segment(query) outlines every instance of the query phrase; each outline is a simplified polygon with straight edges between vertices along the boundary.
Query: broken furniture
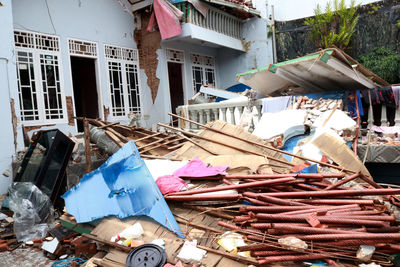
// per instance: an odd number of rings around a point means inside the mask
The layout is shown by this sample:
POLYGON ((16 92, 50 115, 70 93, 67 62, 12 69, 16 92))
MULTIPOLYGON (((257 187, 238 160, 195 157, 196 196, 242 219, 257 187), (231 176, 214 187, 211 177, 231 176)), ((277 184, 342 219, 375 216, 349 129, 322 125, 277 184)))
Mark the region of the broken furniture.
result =
POLYGON ((69 161, 74 146, 74 142, 60 131, 58 130, 48 130, 44 131, 38 131, 33 134, 31 142, 22 162, 14 178, 14 182, 31 182, 37 186, 42 192, 49 196, 53 204, 55 204, 62 191, 61 187, 65 176, 65 170, 69 161))

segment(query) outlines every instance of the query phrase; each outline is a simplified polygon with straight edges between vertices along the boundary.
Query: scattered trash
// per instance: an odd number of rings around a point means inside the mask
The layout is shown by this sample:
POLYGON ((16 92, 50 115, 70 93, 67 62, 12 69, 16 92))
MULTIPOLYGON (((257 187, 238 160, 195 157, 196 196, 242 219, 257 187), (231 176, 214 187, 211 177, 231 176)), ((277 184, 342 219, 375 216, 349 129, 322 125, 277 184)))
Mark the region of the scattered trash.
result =
POLYGON ((205 250, 197 248, 197 240, 192 240, 194 241, 185 241, 185 242, 178 255, 177 254, 177 258, 181 259, 184 262, 189 263, 197 263, 201 262, 201 260, 205 255, 207 253, 205 250))
POLYGON ((307 243, 300 239, 296 237, 292 236, 288 236, 288 237, 278 239, 278 242, 283 248, 295 251, 304 252, 308 247, 307 243))
POLYGON ((375 251, 375 247, 374 246, 364 245, 360 245, 359 249, 358 250, 356 255, 357 259, 361 260, 361 261, 365 262, 369 261, 372 257, 375 251))
POLYGON ((42 243, 42 247, 40 247, 44 250, 48 251, 48 252, 53 254, 56 250, 59 244, 59 240, 58 242, 57 238, 55 238, 49 241, 46 241, 42 243))
POLYGON ((53 220, 53 207, 48 196, 42 193, 36 186, 31 183, 25 182, 20 182, 18 183, 13 183, 9 190, 8 204, 10 209, 14 212, 13 218, 14 222, 14 232, 19 242, 20 241, 28 241, 37 238, 44 238, 53 220))

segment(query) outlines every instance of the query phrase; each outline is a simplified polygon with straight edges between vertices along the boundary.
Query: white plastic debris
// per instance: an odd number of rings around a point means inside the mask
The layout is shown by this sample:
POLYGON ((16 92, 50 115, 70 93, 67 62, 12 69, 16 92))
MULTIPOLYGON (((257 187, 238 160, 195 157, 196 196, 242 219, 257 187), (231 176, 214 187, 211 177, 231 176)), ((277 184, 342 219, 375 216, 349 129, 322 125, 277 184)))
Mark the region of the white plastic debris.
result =
POLYGON ((243 252, 237 252, 237 247, 241 246, 245 246, 246 244, 243 239, 242 235, 229 231, 224 233, 218 241, 218 244, 222 246, 223 248, 229 252, 240 255, 241 256, 246 257, 250 256, 249 253, 243 252))
POLYGON ((374 246, 366 245, 360 245, 360 246, 357 252, 356 257, 360 260, 365 262, 369 261, 372 257, 375 251, 375 247, 374 246))
POLYGON ((359 267, 380 267, 382 266, 374 263, 366 264, 362 263, 364 264, 359 264, 359 267))
POLYGON ((5 214, 0 212, 0 220, 3 220, 7 218, 8 216, 5 214))
POLYGON ((177 256, 179 259, 185 262, 190 262, 194 261, 196 262, 200 262, 207 252, 205 250, 197 248, 197 240, 192 240, 194 241, 185 241, 185 242, 182 248, 177 256))
POLYGON ((57 248, 57 247, 59 243, 58 239, 56 238, 55 238, 51 241, 44 241, 42 245, 42 249, 47 251, 53 254, 57 248))
POLYGON ((114 242, 122 238, 125 239, 138 239, 144 232, 144 231, 141 224, 138 222, 133 225, 126 228, 120 233, 118 235, 111 237, 111 242, 114 242))
POLYGON ((159 246, 163 248, 165 248, 165 243, 163 239, 156 239, 151 242, 151 243, 159 246))
POLYGON ((296 237, 291 236, 287 237, 278 239, 278 243, 284 248, 290 250, 297 251, 301 252, 306 250, 308 247, 307 243, 304 241, 296 237))

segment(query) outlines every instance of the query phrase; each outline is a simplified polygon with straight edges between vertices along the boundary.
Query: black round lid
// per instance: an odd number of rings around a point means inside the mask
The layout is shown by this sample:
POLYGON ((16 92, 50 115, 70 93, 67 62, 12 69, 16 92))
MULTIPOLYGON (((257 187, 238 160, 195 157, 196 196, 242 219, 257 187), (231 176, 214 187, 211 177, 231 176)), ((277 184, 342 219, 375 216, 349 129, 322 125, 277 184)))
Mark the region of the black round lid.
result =
POLYGON ((157 245, 153 244, 145 244, 140 246, 139 246, 132 250, 128 255, 126 261, 126 267, 162 267, 166 262, 167 257, 164 249, 157 245))

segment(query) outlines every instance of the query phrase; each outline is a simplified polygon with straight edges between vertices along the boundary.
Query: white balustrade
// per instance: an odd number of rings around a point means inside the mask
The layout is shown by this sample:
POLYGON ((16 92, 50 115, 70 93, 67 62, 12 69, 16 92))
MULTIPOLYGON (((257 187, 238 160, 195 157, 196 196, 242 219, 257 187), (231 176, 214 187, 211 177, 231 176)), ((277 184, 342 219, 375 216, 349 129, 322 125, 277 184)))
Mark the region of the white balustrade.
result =
MULTIPOLYGON (((257 100, 250 102, 247 100, 240 100, 234 101, 232 100, 228 102, 218 102, 201 104, 197 104, 180 106, 176 109, 176 113, 181 116, 185 117, 193 121, 205 124, 211 121, 218 120, 228 122, 234 124, 239 125, 241 117, 246 107, 251 110, 256 109, 258 115, 256 116, 257 121, 261 116, 262 104, 262 100, 257 100)), ((189 131, 196 132, 201 129, 198 125, 181 120, 177 120, 179 121, 179 126, 189 131)), ((254 124, 253 124, 248 131, 252 131, 254 128, 254 124)))

